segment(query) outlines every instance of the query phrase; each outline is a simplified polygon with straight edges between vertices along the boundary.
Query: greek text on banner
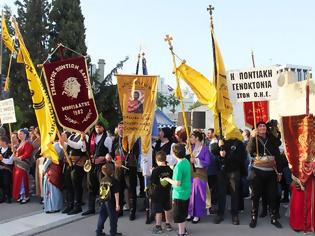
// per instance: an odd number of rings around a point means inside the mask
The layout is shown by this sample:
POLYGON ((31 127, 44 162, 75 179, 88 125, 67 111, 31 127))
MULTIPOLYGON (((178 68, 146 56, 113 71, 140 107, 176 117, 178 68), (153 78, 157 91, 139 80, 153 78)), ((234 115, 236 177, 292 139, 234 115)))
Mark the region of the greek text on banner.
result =
POLYGON ((264 101, 274 100, 277 99, 277 95, 278 87, 277 83, 278 75, 276 67, 272 66, 273 67, 257 68, 253 68, 242 70, 235 70, 229 71, 228 76, 228 84, 230 93, 232 100, 239 102, 264 101))

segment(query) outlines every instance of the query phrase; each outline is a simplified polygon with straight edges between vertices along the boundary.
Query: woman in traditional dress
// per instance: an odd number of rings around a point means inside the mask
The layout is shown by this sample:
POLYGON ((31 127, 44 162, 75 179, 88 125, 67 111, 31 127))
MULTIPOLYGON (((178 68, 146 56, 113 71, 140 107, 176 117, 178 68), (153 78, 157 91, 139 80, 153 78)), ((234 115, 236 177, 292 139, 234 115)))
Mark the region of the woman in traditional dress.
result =
POLYGON ((49 213, 59 212, 63 206, 62 189, 62 172, 64 161, 64 152, 62 147, 67 139, 67 135, 64 131, 61 135, 59 142, 55 142, 54 147, 58 155, 59 159, 59 164, 55 164, 48 158, 44 164, 44 172, 45 172, 43 184, 44 204, 44 212, 49 213))
POLYGON ((206 210, 207 194, 210 194, 207 182, 207 168, 210 163, 210 154, 209 150, 203 143, 203 134, 199 131, 194 131, 191 136, 190 140, 192 144, 192 148, 193 150, 191 158, 190 156, 190 161, 193 166, 192 181, 192 192, 190 198, 189 205, 188 214, 187 220, 192 220, 192 223, 197 224, 200 220, 200 218, 206 215, 206 210))
POLYGON ((31 160, 33 149, 32 144, 28 141, 28 137, 29 133, 26 129, 20 129, 18 132, 18 137, 21 142, 17 150, 13 154, 14 158, 13 181, 13 198, 22 204, 28 203, 29 199, 29 183, 28 174, 31 166, 32 160, 31 160))

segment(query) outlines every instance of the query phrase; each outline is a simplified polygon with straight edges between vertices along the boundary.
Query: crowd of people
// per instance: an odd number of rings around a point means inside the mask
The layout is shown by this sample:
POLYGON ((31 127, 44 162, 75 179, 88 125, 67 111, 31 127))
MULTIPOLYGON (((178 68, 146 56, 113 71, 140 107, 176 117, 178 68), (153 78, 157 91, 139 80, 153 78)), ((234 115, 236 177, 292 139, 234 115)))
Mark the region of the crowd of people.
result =
POLYGON ((244 142, 236 139, 225 140, 215 135, 214 130, 192 130, 189 138, 184 127, 168 128, 160 128, 159 137, 152 138, 152 165, 150 176, 142 176, 141 163, 142 154, 139 140, 130 151, 123 138, 123 122, 119 123, 113 135, 107 131, 102 123, 98 122, 89 134, 63 131, 54 146, 59 158, 58 164, 40 155, 40 134, 37 127, 24 128, 10 134, 2 134, 0 138, 0 202, 10 203, 14 201, 24 204, 30 201, 31 191, 41 198, 44 212, 49 213, 61 212, 70 215, 78 214, 87 215, 96 214, 97 202, 100 206, 96 231, 96 235, 104 235, 104 223, 109 217, 110 225, 110 235, 122 235, 117 232, 118 219, 128 209, 130 221, 136 220, 137 199, 144 198, 146 210, 146 223, 156 222, 151 233, 157 234, 173 230, 172 222, 178 224, 178 236, 187 235, 186 220, 196 224, 208 214, 215 215, 213 223, 220 224, 225 218, 227 195, 231 198, 230 211, 233 225, 240 225, 239 213, 244 211, 244 198, 251 198, 251 217, 248 224, 252 228, 257 226, 259 203, 262 198, 260 217, 264 217, 270 212, 271 224, 280 229, 280 203, 289 201, 290 172, 281 144, 281 135, 275 123, 258 122, 255 129, 242 131, 244 142), (86 197, 87 207, 86 211, 82 212, 83 197, 86 197), (35 180, 35 190, 29 183, 29 175, 35 180), (161 225, 165 220, 165 226, 161 225))

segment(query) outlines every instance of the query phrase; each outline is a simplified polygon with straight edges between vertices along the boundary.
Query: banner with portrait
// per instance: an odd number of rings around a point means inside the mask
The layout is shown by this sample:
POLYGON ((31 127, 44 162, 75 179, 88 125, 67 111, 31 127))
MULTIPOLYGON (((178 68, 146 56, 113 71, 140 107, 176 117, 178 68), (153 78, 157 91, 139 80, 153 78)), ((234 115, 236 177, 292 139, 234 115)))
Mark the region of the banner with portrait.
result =
POLYGON ((123 118, 124 128, 123 136, 128 138, 128 147, 130 151, 138 138, 141 138, 142 153, 146 154, 149 151, 154 117, 156 103, 157 85, 157 76, 137 75, 116 75, 117 79, 117 86, 119 97, 120 106, 123 118))
POLYGON ((86 59, 83 57, 78 57, 74 58, 71 58, 49 63, 44 64, 44 73, 47 87, 52 104, 59 124, 65 129, 76 132, 86 132, 94 125, 98 118, 98 114, 91 87, 87 68, 86 59))

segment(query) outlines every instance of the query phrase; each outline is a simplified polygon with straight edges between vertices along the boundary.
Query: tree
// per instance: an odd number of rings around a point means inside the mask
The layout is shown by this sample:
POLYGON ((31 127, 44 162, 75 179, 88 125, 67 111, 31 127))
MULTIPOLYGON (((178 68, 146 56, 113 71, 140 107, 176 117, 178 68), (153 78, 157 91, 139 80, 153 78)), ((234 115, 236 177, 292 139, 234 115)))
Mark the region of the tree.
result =
MULTIPOLYGON (((50 33, 49 44, 50 48, 56 48, 59 43, 61 43, 75 51, 81 53, 82 55, 86 55, 87 49, 85 42, 86 35, 85 34, 84 17, 81 9, 80 0, 66 0, 68 1, 60 0, 52 0, 52 7, 51 11, 49 15, 50 25, 50 33)), ((68 50, 65 52, 65 56, 68 57, 73 56, 73 52, 68 50)))
POLYGON ((19 24, 19 27, 23 35, 23 38, 35 66, 43 62, 47 57, 49 49, 48 46, 49 26, 48 17, 49 11, 51 6, 47 0, 18 0, 14 3, 18 6, 18 15, 17 20, 19 24))
MULTIPOLYGON (((48 14, 50 7, 48 0, 18 0, 14 2, 17 6, 17 21, 25 43, 27 48, 30 53, 33 62, 35 66, 43 62, 47 56, 48 48, 47 42, 48 36, 48 14)), ((16 118, 23 120, 25 126, 36 124, 36 120, 34 110, 32 106, 31 94, 28 88, 27 80, 24 65, 18 64, 15 61, 12 65, 10 84, 10 96, 13 97, 18 110, 22 111, 23 116, 16 118)))
POLYGON ((180 102, 174 94, 171 94, 168 98, 168 105, 172 107, 171 112, 174 114, 176 110, 176 108, 180 103, 180 102))
POLYGON ((167 107, 168 103, 168 98, 164 95, 162 93, 158 92, 157 94, 157 98, 156 103, 157 107, 159 107, 163 112, 163 108, 166 107, 167 107))
POLYGON ((99 78, 97 71, 92 77, 93 87, 92 85, 95 101, 97 106, 98 112, 103 114, 104 118, 108 121, 109 126, 108 128, 113 131, 118 122, 122 119, 119 106, 119 100, 117 92, 117 86, 112 84, 112 77, 117 73, 119 69, 122 69, 124 64, 129 58, 127 57, 118 63, 110 72, 110 73, 105 76, 105 78, 99 78))

